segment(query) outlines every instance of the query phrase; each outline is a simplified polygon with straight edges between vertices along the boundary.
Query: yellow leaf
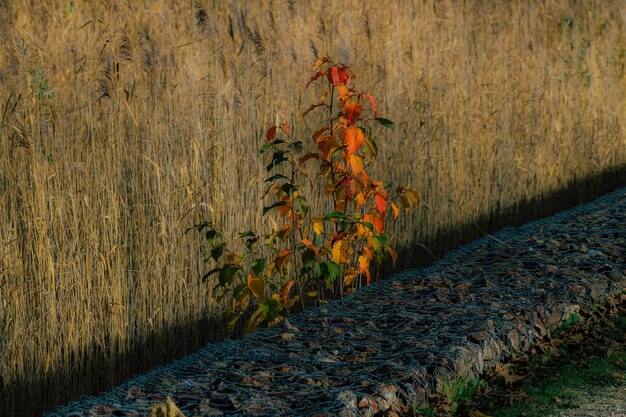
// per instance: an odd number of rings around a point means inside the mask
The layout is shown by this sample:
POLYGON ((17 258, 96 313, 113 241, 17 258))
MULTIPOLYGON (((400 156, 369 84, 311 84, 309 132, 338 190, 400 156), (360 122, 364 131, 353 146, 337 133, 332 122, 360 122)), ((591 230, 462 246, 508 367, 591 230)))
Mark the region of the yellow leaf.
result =
POLYGON ((150 408, 149 412, 151 417, 185 417, 183 413, 180 410, 175 404, 169 396, 162 402, 157 404, 153 404, 150 408))
POLYGON ((390 255, 392 259, 394 266, 396 262, 398 257, 397 254, 391 247, 387 246, 385 248, 390 255))
POLYGON ((317 297, 318 293, 317 291, 309 291, 305 294, 310 297, 313 298, 317 297))
POLYGON ((409 189, 405 189, 405 194, 408 201, 411 206, 419 204, 421 201, 421 199, 419 195, 416 191, 409 189))
POLYGON ((359 255, 358 260, 359 266, 359 270, 358 272, 362 274, 368 271, 370 261, 366 255, 359 255))
POLYGON ((316 218, 312 220, 312 225, 314 232, 318 235, 322 234, 324 231, 324 224, 323 220, 319 218, 316 218))
POLYGON ((361 223, 357 223, 357 226, 356 224, 358 238, 362 238, 368 236, 372 233, 370 229, 366 227, 362 224, 361 223))
POLYGON ((228 252, 226 255, 226 264, 231 265, 239 265, 243 258, 243 254, 239 253, 228 252))
POLYGON ((254 296, 260 299, 264 298, 265 288, 265 284, 264 280, 260 277, 255 275, 248 275, 248 287, 251 291, 254 296))
POLYGON ((339 240, 333 244, 332 251, 332 261, 338 264, 342 264, 342 247, 344 243, 343 240, 339 240))
POLYGON ((343 281, 344 281, 344 285, 348 286, 352 285, 353 282, 356 277, 356 274, 354 273, 345 273, 343 281))
POLYGON ((468 413, 470 417, 491 417, 491 416, 481 412, 477 410, 470 410, 468 413))

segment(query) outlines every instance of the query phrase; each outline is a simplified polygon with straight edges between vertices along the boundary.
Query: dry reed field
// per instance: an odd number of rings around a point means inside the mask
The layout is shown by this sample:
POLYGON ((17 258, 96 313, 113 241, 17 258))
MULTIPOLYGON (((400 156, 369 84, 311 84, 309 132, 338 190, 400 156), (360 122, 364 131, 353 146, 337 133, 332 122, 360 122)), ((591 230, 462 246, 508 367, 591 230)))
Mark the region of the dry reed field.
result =
POLYGON ((316 57, 328 55, 353 67, 358 86, 374 94, 382 114, 396 122, 396 130, 373 129, 379 140, 380 154, 372 174, 390 185, 403 184, 418 190, 425 204, 396 223, 392 233, 397 249, 414 247, 447 230, 548 194, 571 182, 626 167, 626 76, 626 12, 619 1, 328 1, 265 0, 243 2, 212 0, 97 1, 4 1, 0 5, 0 247, 0 415, 30 415, 88 392, 98 392, 136 372, 222 336, 220 325, 208 325, 221 313, 209 285, 200 281, 204 270, 201 236, 184 231, 195 223, 211 219, 227 236, 246 229, 262 230, 261 202, 265 161, 257 154, 268 126, 287 120, 305 139, 314 127, 299 116, 316 98, 314 89, 304 89, 316 57))

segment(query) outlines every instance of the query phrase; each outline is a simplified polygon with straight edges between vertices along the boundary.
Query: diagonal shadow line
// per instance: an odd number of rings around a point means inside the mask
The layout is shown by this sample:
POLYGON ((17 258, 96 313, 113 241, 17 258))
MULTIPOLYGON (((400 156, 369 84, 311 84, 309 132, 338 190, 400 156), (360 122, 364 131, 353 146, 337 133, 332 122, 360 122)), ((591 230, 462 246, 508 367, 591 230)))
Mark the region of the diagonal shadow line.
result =
MULTIPOLYGON (((139 339, 132 348, 117 354, 106 351, 100 346, 90 346, 71 354, 72 366, 65 370, 53 370, 43 377, 34 375, 17 381, 5 382, 0 374, 0 415, 13 416, 38 416, 44 411, 76 399, 83 395, 93 395, 109 389, 134 375, 194 352, 207 343, 223 340, 225 336, 223 322, 217 318, 171 324, 159 334, 148 333, 139 339)), ((456 248, 507 226, 518 226, 531 220, 552 215, 557 212, 591 201, 599 196, 626 185, 626 165, 589 177, 570 181, 551 193, 508 207, 494 209, 491 213, 479 214, 471 221, 446 230, 439 230, 424 242, 416 242, 412 246, 398 249, 398 262, 395 267, 386 267, 382 275, 387 276, 409 268, 427 266, 456 248)))

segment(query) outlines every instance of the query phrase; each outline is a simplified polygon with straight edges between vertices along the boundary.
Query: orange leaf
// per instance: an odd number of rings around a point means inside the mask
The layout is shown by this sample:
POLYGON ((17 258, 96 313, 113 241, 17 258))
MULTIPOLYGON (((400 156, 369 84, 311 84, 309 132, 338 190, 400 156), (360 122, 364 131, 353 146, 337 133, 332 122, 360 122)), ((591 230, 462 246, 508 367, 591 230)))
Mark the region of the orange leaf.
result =
POLYGON ((292 211, 292 207, 291 206, 292 200, 286 196, 283 196, 283 198, 281 198, 281 201, 285 201, 287 205, 278 206, 277 209, 278 212, 281 217, 287 216, 292 211))
POLYGON ((354 175, 354 176, 358 176, 360 173, 364 171, 364 164, 363 157, 359 155, 350 155, 349 158, 349 164, 351 168, 354 175))
POLYGON ((287 123, 282 123, 281 126, 282 128, 289 137, 291 131, 290 128, 287 123))
POLYGON ((325 63, 330 62, 330 59, 327 57, 320 57, 315 63, 312 69, 315 70, 325 63))
POLYGON ((358 260, 359 266, 359 270, 358 272, 362 274, 368 271, 370 261, 366 255, 359 255, 358 260))
POLYGON ((287 301, 288 296, 291 289, 296 282, 293 278, 284 284, 281 290, 280 299, 282 305, 285 305, 287 301))
POLYGON ((305 245, 308 248, 312 250, 315 254, 317 257, 319 254, 319 250, 310 240, 306 239, 302 239, 301 243, 305 245))
POLYGON ((379 194, 377 194, 374 200, 378 210, 382 216, 385 212, 387 208, 387 201, 385 197, 379 194))
POLYGON ((358 119, 362 112, 362 105, 357 102, 353 101, 346 104, 343 109, 343 112, 348 122, 352 125, 356 123, 358 119))
POLYGON ((248 282, 248 287, 256 298, 260 299, 264 298, 265 294, 265 284, 264 280, 260 277, 255 275, 249 275, 247 280, 248 282))
POLYGON ((361 192, 360 192, 355 196, 356 206, 356 210, 358 210, 364 205, 365 201, 365 197, 363 193, 361 192))
POLYGON ((384 228, 384 221, 381 219, 377 217, 374 219, 374 223, 375 231, 379 234, 383 232, 384 228))
POLYGON ((398 257, 397 253, 391 248, 392 247, 387 246, 385 248, 390 255, 392 259, 394 265, 395 265, 398 257))
POLYGON ((342 101, 346 101, 347 100, 354 95, 351 89, 343 85, 340 85, 336 87, 339 93, 338 98, 338 100, 342 101))
POLYGON ((286 249, 282 251, 281 251, 274 261, 276 268, 276 269, 280 271, 288 262, 289 264, 289 257, 292 252, 291 250, 286 249))
POLYGON ((346 129, 345 136, 345 142, 347 146, 348 157, 349 156, 357 152, 364 140, 364 136, 360 128, 355 126, 351 126, 346 129))
POLYGON ((397 219, 397 218, 399 214, 399 209, 397 205, 393 202, 391 203, 391 207, 393 211, 394 220, 397 219))

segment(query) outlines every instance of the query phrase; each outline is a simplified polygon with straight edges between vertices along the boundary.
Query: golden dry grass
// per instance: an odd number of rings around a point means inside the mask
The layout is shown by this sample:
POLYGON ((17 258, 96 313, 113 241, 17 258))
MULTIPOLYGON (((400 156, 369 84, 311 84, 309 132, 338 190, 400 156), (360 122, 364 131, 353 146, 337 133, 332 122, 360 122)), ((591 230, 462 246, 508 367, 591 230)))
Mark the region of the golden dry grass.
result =
POLYGON ((315 91, 304 89, 315 55, 328 55, 353 66, 359 86, 375 95, 383 112, 397 123, 395 131, 379 131, 381 153, 373 173, 388 184, 405 184, 419 191, 427 205, 395 224, 396 247, 407 247, 423 241, 437 232, 550 192, 568 182, 626 164, 625 111, 626 16, 617 1, 376 1, 259 1, 249 2, 159 0, 130 2, 5 1, 0 8, 0 205, 0 380, 13 396, 2 400, 7 413, 24 413, 65 400, 79 391, 105 388, 125 374, 111 362, 138 360, 139 347, 154 334, 167 338, 170 326, 209 318, 219 313, 209 286, 202 284, 202 247, 198 236, 183 232, 195 222, 211 218, 225 234, 262 227, 260 199, 264 165, 257 152, 267 126, 283 120, 294 121, 302 136, 315 127, 298 116, 315 97, 315 91), (17 386, 31 386, 28 397, 9 391, 17 386))

